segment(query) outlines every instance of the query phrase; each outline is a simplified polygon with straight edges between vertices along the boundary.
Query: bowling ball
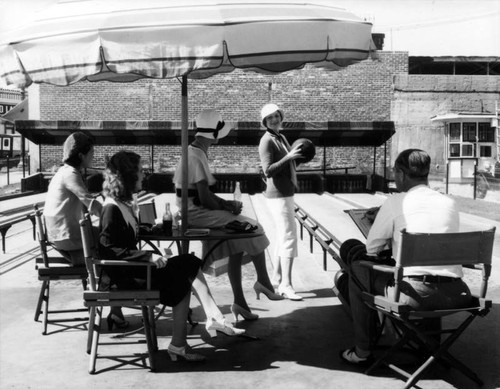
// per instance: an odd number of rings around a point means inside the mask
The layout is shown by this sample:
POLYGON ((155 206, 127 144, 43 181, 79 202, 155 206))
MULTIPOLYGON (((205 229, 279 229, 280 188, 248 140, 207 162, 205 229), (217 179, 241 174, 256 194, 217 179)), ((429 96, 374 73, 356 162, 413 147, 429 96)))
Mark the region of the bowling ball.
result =
POLYGON ((301 145, 301 154, 303 158, 299 159, 296 160, 297 164, 300 163, 306 163, 310 161, 314 158, 315 154, 315 147, 311 140, 310 140, 306 138, 299 138, 293 143, 292 148, 292 149, 296 147, 297 145, 301 145))

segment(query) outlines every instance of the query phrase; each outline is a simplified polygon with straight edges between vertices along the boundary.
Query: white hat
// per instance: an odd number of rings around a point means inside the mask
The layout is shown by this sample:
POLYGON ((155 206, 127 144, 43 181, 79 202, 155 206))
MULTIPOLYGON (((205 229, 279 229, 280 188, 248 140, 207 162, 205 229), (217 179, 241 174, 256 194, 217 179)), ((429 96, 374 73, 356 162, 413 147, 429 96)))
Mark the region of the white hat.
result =
POLYGON ((195 136, 199 136, 204 137, 210 139, 220 139, 225 137, 231 131, 232 127, 229 123, 226 124, 222 119, 221 115, 215 110, 209 109, 210 110, 205 110, 199 113, 195 119, 197 132, 196 132, 195 136))
POLYGON ((276 112, 280 114, 282 122, 284 118, 284 114, 283 112, 276 104, 270 103, 264 106, 261 111, 261 116, 262 124, 266 127, 265 119, 270 115, 276 112))

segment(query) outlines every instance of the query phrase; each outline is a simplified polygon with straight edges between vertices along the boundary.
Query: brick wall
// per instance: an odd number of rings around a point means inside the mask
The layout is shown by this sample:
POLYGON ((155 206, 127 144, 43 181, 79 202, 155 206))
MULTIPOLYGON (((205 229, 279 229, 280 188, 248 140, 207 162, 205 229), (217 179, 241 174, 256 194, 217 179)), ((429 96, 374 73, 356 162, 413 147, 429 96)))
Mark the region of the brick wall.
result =
MULTIPOLYGON (((260 108, 271 99, 285 111, 285 121, 391 121, 391 108, 393 80, 394 75, 408 74, 408 57, 406 52, 379 52, 377 58, 361 62, 338 72, 331 72, 310 66, 304 69, 271 76, 248 72, 237 71, 203 80, 189 80, 188 86, 190 121, 201 109, 212 108, 219 110, 226 120, 260 120, 260 108)), ((103 82, 94 83, 82 82, 64 88, 47 85, 40 85, 40 102, 41 120, 180 120, 181 104, 181 84, 176 80, 152 80, 148 79, 126 84, 103 82)), ((254 171, 259 163, 258 153, 255 147, 241 147, 217 146, 212 148, 211 155, 214 168, 220 172, 235 169, 239 171, 254 171), (240 157, 234 161, 235 153, 240 157)), ((373 164, 373 148, 333 148, 327 150, 327 166, 344 166, 359 165, 359 172, 371 171, 373 164)), ((173 171, 180 154, 180 147, 155 146, 153 161, 155 171, 173 171)), ((61 159, 56 148, 44 146, 42 150, 42 168, 56 164, 61 159)), ((96 149, 95 165, 100 166, 117 148, 105 146, 96 149)), ((317 156, 306 168, 323 166, 323 150, 317 150, 317 156)), ((377 151, 377 168, 383 165, 383 147, 377 151)), ((151 154, 150 147, 138 151, 149 161, 151 154)), ((127 148, 136 150, 136 145, 127 148)))

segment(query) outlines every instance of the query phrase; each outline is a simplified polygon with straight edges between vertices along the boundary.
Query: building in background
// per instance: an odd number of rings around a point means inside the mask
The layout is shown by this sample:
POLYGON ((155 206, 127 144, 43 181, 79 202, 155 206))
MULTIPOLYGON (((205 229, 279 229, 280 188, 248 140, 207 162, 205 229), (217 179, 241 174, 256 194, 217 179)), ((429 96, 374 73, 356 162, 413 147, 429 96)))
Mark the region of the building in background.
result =
POLYGON ((24 119, 28 119, 28 103, 24 98, 25 96, 23 92, 14 90, 0 89, 0 168, 4 167, 8 164, 10 168, 19 165, 21 154, 21 136, 15 131, 14 118, 24 119))
MULTIPOLYGON (((375 57, 337 72, 330 72, 312 67, 271 76, 239 71, 217 76, 204 80, 191 80, 189 88, 189 111, 191 120, 201 110, 211 108, 219 110, 227 121, 258 122, 261 107, 269 101, 275 102, 285 111, 285 122, 364 122, 393 121, 396 132, 389 143, 387 167, 402 149, 412 147, 427 150, 433 161, 431 176, 444 181, 449 160, 451 178, 471 178, 471 158, 478 158, 480 170, 494 165, 499 154, 498 121, 494 120, 500 96, 500 57, 409 57, 407 52, 396 52, 379 50, 375 57), (447 121, 439 118, 453 118, 447 121)), ((142 79, 132 83, 82 82, 63 88, 43 84, 35 88, 37 106, 34 111, 40 112, 39 119, 63 121, 95 120, 180 121, 180 84, 175 80, 142 79)), ((373 149, 350 147, 329 147, 324 155, 321 150, 307 167, 314 168, 325 165, 329 168, 355 166, 351 173, 371 174, 374 158, 377 173, 383 175, 384 148, 378 148, 374 154, 373 149)), ((217 171, 252 172, 258 170, 259 158, 255 147, 219 146, 211 150, 211 159, 217 171)), ((154 171, 171 172, 176 166, 180 153, 179 146, 156 146, 155 151, 154 171)), ((62 148, 43 145, 40 152, 42 170, 50 170, 61 164, 62 148)), ((98 147, 95 160, 98 166, 104 166, 106 158, 124 145, 98 147)), ((136 148, 142 153, 148 153, 148 147, 128 146, 136 148)))

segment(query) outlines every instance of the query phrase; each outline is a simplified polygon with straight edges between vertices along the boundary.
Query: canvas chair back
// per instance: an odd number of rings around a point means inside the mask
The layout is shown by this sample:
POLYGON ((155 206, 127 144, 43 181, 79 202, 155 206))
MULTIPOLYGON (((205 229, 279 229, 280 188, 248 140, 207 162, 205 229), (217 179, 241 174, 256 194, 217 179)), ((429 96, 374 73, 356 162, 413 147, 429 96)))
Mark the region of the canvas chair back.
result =
POLYGON ((144 224, 152 226, 156 223, 155 222, 157 216, 155 204, 154 199, 149 202, 140 204, 139 205, 139 218, 140 224, 144 224))
POLYGON ((91 291, 98 291, 98 284, 96 275, 96 271, 94 261, 96 254, 97 248, 91 221, 89 213, 88 212, 80 222, 84 255, 85 261, 86 266, 89 277, 91 291))
POLYGON ((49 262, 47 252, 47 247, 48 241, 46 233, 46 230, 42 214, 40 210, 36 208, 35 212, 36 228, 38 241, 40 249, 40 252, 43 264, 47 267, 49 266, 49 262))
POLYGON ((478 265, 482 265, 483 274, 482 283, 480 289, 480 297, 484 297, 486 293, 488 279, 491 273, 491 266, 493 245, 495 232, 495 227, 487 230, 481 231, 450 233, 409 233, 404 228, 401 232, 399 255, 396 259, 395 274, 397 302, 399 298, 398 283, 403 275, 403 268, 410 266, 444 266, 459 265, 470 267, 478 265))

